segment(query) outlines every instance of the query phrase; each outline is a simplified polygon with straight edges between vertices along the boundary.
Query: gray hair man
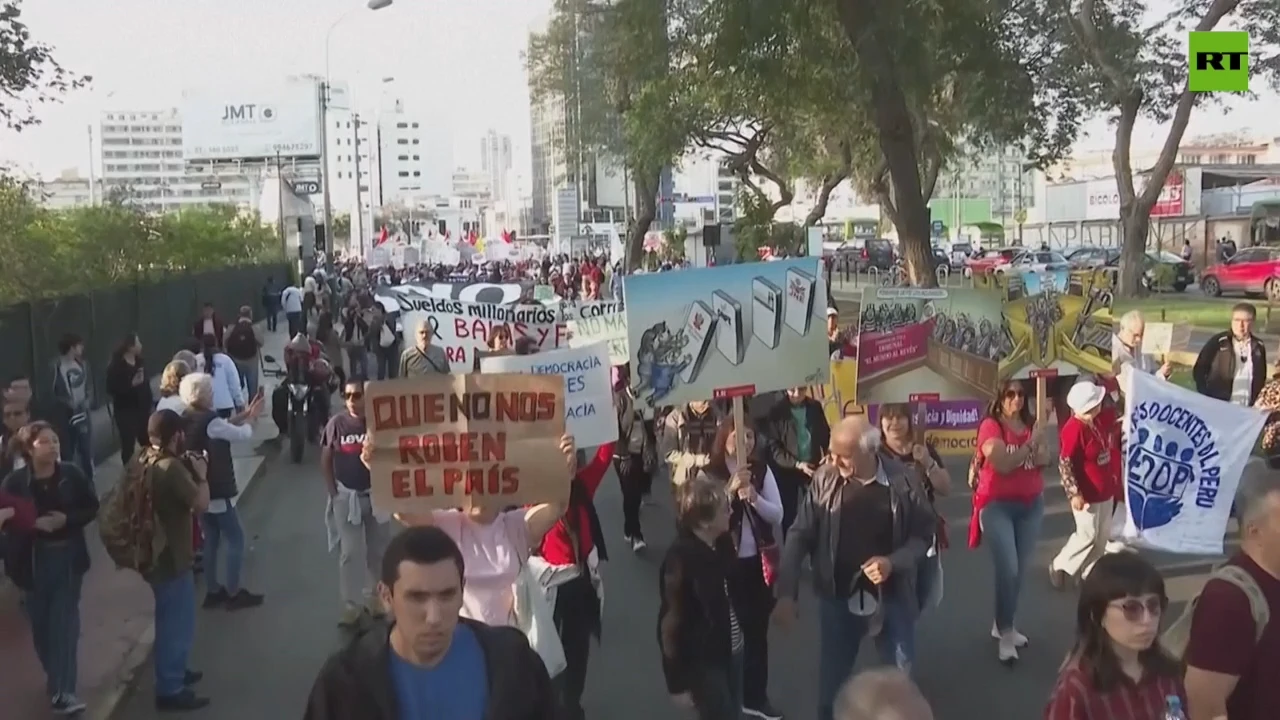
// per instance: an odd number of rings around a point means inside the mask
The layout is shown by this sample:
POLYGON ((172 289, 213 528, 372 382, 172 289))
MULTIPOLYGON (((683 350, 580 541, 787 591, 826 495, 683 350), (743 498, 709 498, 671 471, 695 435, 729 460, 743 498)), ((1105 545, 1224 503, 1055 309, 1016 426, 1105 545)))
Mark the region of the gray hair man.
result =
POLYGON ((908 675, 897 669, 877 669, 861 673, 847 682, 837 698, 835 716, 836 720, 933 720, 934 716, 930 706, 908 675))
POLYGON ((1270 469, 1259 459, 1252 459, 1245 469, 1235 498, 1241 542, 1239 551, 1209 577, 1196 603, 1186 651, 1185 685, 1190 718, 1251 718, 1276 717, 1275 658, 1280 651, 1280 636, 1269 627, 1264 633, 1258 626, 1269 611, 1271 625, 1279 621, 1275 615, 1280 609, 1280 473, 1270 469), (1231 580, 1222 577, 1228 571, 1236 575, 1231 580))
POLYGON ((443 348, 432 343, 435 328, 429 320, 422 320, 415 329, 415 344, 402 353, 397 377, 418 377, 436 374, 448 374, 452 371, 448 358, 443 348))
POLYGON ((1158 367, 1154 358, 1142 352, 1142 348, 1145 331, 1145 320, 1140 310, 1130 310, 1120 317, 1117 329, 1112 339, 1112 362, 1113 372, 1117 375, 1121 375, 1126 367, 1150 374, 1155 374, 1167 380, 1172 371, 1172 366, 1166 361, 1158 367))
POLYGON ((807 556, 811 560, 814 589, 819 606, 820 644, 819 673, 819 720, 832 720, 837 692, 854 668, 862 638, 874 634, 881 661, 909 672, 914 658, 915 623, 920 610, 916 588, 917 566, 925 557, 936 530, 936 517, 920 484, 902 463, 879 454, 880 435, 863 416, 842 419, 830 433, 830 460, 814 472, 809 491, 799 503, 796 519, 786 539, 777 578, 778 604, 774 614, 780 623, 787 624, 795 617, 802 562, 807 556))

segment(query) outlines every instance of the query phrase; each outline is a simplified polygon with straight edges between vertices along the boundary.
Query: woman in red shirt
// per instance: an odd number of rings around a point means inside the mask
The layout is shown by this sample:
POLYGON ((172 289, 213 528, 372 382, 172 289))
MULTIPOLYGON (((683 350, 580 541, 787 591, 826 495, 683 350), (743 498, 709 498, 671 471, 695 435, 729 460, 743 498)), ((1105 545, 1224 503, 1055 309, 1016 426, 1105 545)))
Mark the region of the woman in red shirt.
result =
POLYGON ((580 470, 572 481, 567 511, 543 538, 538 555, 530 558, 531 569, 536 570, 554 608, 554 621, 565 653, 566 669, 557 677, 566 720, 582 720, 585 716, 581 703, 586 679, 591 636, 599 638, 601 631, 601 615, 599 563, 608 559, 600 522, 592 499, 608 470, 614 451, 614 442, 600 447, 592 461, 580 470))
POLYGON ((1038 540, 1043 516, 1043 480, 1040 468, 1049 462, 1044 427, 1037 427, 1026 400, 1026 391, 1021 381, 1011 380, 1004 384, 979 427, 975 460, 976 480, 970 529, 970 547, 977 547, 983 537, 987 537, 995 572, 995 615, 992 636, 998 640, 998 656, 1001 663, 1012 664, 1018 659, 1018 649, 1028 644, 1028 639, 1016 630, 1014 623, 1020 592, 1038 540))
POLYGON ((1163 578, 1151 564, 1136 554, 1121 553, 1101 557, 1081 584, 1075 645, 1063 666, 1045 711, 1045 720, 1162 720, 1170 697, 1176 696, 1184 709, 1186 704, 1180 664, 1165 652, 1157 641, 1161 618, 1168 605, 1163 578))
POLYGON ((1060 429, 1059 466, 1061 480, 1075 523, 1075 530, 1050 565, 1050 582, 1055 589, 1063 589, 1071 578, 1086 577, 1096 561, 1106 553, 1120 551, 1125 546, 1110 540, 1112 521, 1117 502, 1122 501, 1120 475, 1120 427, 1115 411, 1104 403, 1107 390, 1089 381, 1080 381, 1068 391, 1067 403, 1073 413, 1060 429))

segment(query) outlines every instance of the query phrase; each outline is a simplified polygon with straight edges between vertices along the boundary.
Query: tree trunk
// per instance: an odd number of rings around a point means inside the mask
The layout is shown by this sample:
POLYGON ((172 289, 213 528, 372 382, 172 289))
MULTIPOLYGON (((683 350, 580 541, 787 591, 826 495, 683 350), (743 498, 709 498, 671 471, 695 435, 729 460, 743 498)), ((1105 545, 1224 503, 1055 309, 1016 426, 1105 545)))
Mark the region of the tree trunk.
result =
POLYGON ((644 251, 644 238, 656 217, 657 209, 657 195, 661 174, 661 168, 645 171, 637 169, 633 170, 634 184, 636 195, 636 208, 634 221, 629 230, 625 248, 625 260, 624 265, 628 274, 640 269, 644 251))
POLYGON ((899 80, 893 50, 886 46, 876 28, 878 20, 875 0, 839 0, 838 9, 842 24, 857 53, 859 69, 869 84, 871 104, 880 147, 887 166, 895 203, 895 223, 899 238, 899 246, 909 280, 915 287, 937 287, 937 279, 932 267, 929 210, 923 195, 916 135, 910 110, 899 80))
POLYGON ((1144 291, 1142 280, 1145 264, 1144 259, 1149 223, 1148 211, 1144 211, 1136 205, 1121 209, 1122 240, 1119 267, 1118 287, 1115 296, 1125 298, 1139 297, 1144 291))

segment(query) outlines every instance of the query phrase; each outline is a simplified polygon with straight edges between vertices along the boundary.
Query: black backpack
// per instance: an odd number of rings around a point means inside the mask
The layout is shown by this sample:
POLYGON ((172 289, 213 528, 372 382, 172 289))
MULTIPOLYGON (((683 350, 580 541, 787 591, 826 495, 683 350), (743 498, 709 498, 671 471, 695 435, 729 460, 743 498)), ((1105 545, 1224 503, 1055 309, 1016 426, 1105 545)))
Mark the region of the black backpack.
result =
POLYGON ((250 360, 256 357, 258 349, 256 337, 251 325, 244 322, 238 322, 225 339, 224 343, 227 354, 238 360, 250 360))

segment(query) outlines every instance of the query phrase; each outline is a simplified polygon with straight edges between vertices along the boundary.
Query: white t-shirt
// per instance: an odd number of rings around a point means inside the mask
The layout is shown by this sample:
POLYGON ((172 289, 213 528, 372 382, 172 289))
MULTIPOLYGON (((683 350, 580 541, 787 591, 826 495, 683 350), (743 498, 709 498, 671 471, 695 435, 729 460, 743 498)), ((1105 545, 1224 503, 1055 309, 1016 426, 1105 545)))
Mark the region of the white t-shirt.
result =
POLYGON ((1253 376, 1254 372, 1251 341, 1247 340, 1243 343, 1233 340, 1233 352, 1235 353, 1236 369, 1232 382, 1230 402, 1238 406, 1249 407, 1252 392, 1253 376))

